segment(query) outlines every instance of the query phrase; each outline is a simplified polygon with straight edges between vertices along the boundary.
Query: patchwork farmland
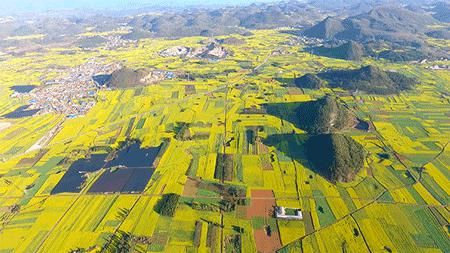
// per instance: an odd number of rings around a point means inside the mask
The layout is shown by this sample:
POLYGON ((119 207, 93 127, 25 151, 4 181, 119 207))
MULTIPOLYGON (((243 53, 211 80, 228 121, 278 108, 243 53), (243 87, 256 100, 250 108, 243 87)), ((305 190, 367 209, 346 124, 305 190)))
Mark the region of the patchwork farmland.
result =
POLYGON ((157 39, 141 39, 138 44, 115 51, 73 49, 74 55, 62 56, 62 48, 3 60, 0 64, 0 115, 7 115, 26 104, 22 99, 10 97, 14 84, 40 85, 38 74, 57 75, 51 72, 41 73, 55 64, 65 69, 82 64, 88 59, 99 59, 111 63, 119 61, 134 69, 149 67, 189 73, 189 78, 180 76, 151 85, 121 89, 99 89, 95 96, 96 104, 83 117, 71 118, 55 113, 0 117, 0 252, 113 252, 123 246, 134 252, 447 252, 450 248, 449 232, 450 124, 449 88, 450 72, 443 70, 432 71, 417 64, 400 64, 366 58, 359 62, 342 60, 313 55, 289 33, 276 30, 254 30, 250 36, 232 34, 244 43, 225 46, 235 54, 218 61, 160 56, 159 51, 178 45, 201 46, 202 37, 190 37, 173 40, 157 39), (319 99, 327 95, 339 97, 339 102, 367 126, 346 128, 343 132, 362 146, 365 153, 364 165, 351 182, 332 182, 316 170, 307 155, 306 144, 311 134, 298 127, 292 117, 298 104, 319 99), (295 77, 329 68, 353 68, 369 64, 404 73, 419 80, 415 89, 391 95, 379 95, 361 92, 353 93, 337 88, 308 89, 294 86, 295 77), (274 216, 274 206, 301 209, 302 220, 279 219, 274 216))

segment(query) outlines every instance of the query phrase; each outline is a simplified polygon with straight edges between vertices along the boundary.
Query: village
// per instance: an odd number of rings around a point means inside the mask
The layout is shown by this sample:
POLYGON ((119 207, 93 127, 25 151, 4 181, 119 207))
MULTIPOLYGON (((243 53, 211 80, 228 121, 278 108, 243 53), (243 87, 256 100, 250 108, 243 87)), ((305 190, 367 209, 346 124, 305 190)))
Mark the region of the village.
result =
POLYGON ((104 64, 95 59, 89 59, 86 63, 74 68, 68 70, 68 74, 64 75, 60 78, 53 80, 47 81, 42 85, 28 93, 13 93, 12 97, 26 99, 30 105, 27 109, 39 109, 37 115, 53 112, 67 115, 70 119, 84 114, 95 105, 95 99, 98 89, 102 88, 95 83, 92 77, 98 75, 110 74, 114 71, 121 68, 120 63, 104 64))

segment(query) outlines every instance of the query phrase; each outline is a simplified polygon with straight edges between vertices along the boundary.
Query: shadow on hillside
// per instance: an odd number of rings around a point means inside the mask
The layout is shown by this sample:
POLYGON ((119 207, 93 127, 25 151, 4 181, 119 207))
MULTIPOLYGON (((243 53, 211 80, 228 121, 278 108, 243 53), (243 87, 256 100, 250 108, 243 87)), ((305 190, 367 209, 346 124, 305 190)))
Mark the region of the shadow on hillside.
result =
MULTIPOLYGON (((315 173, 319 175, 328 180, 331 176, 325 171, 323 171, 317 168, 310 163, 307 156, 306 143, 311 136, 307 134, 275 134, 267 137, 268 138, 263 139, 263 143, 268 146, 276 148, 280 152, 284 155, 298 162, 315 173)), ((321 154, 317 154, 318 156, 323 155, 321 154)), ((326 143, 323 144, 326 145, 326 143)))
POLYGON ((289 87, 296 87, 295 84, 295 78, 293 77, 278 77, 274 78, 274 79, 279 82, 283 85, 289 87))
POLYGON ((270 115, 277 117, 284 121, 287 121, 293 124, 300 129, 299 125, 298 116, 298 108, 309 102, 291 102, 289 103, 272 103, 264 104, 265 111, 270 115))
POLYGON ((335 48, 317 47, 308 47, 303 49, 305 50, 305 51, 311 54, 318 56, 332 58, 337 59, 341 59, 345 58, 341 56, 334 50, 336 50, 335 48))
POLYGON ((302 35, 302 30, 300 29, 292 29, 290 30, 281 30, 280 33, 283 33, 293 35, 298 36, 302 35))
POLYGON ((267 138, 263 139, 263 143, 268 146, 276 148, 277 150, 290 158, 302 163, 307 163, 307 159, 306 155, 305 144, 308 138, 308 134, 274 134, 267 137, 267 138))

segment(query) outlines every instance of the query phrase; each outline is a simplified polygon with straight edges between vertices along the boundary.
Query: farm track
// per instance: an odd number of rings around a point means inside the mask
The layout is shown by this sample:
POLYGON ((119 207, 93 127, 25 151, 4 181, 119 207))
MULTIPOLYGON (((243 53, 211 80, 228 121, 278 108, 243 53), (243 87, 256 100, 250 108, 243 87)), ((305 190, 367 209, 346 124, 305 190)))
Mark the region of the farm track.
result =
MULTIPOLYGON (((365 199, 371 201, 352 211, 338 219, 336 219, 333 223, 319 228, 311 233, 304 235, 288 244, 283 246, 284 248, 295 243, 300 242, 301 247, 303 247, 303 239, 322 230, 332 226, 346 218, 351 217, 356 224, 360 232, 366 246, 368 252, 372 252, 364 236, 356 219, 353 215, 359 211, 373 204, 382 204, 405 205, 411 206, 430 207, 443 207, 447 209, 448 205, 435 205, 412 203, 407 203, 387 201, 380 201, 380 199, 384 194, 389 192, 395 190, 401 189, 418 183, 422 184, 428 191, 428 189, 421 181, 421 174, 419 174, 418 180, 411 171, 409 167, 400 159, 397 152, 391 147, 385 143, 385 140, 381 133, 378 130, 373 122, 372 116, 366 113, 373 127, 378 140, 381 142, 382 146, 379 148, 386 148, 393 153, 396 159, 408 172, 414 180, 414 183, 408 184, 390 189, 388 189, 383 186, 385 190, 380 193, 377 197, 371 200, 365 199)), ((448 141, 443 147, 439 153, 429 161, 422 166, 422 167, 430 163, 439 158, 444 152, 449 143, 448 141)), ((347 104, 342 99, 338 99, 348 108, 349 108, 347 104)), ((302 198, 310 198, 314 199, 314 197, 310 197, 302 196, 302 198)), ((336 195, 335 199, 336 198, 342 199, 342 197, 336 195)), ((353 201, 359 198, 351 198, 353 201)), ((373 178, 379 183, 375 176, 373 178)), ((334 198, 332 197, 324 197, 325 198, 334 198)))
MULTIPOLYGON (((244 77, 263 66, 269 59, 273 51, 271 51, 264 61, 253 70, 246 73, 242 73, 235 82, 229 82, 225 85, 219 87, 212 91, 205 92, 201 94, 196 94, 196 96, 189 96, 182 99, 168 104, 179 104, 190 99, 197 97, 206 95, 226 88, 225 103, 225 108, 224 112, 225 116, 224 121, 224 141, 225 143, 227 139, 227 126, 228 100, 227 98, 230 85, 232 85, 242 80, 244 77)), ((87 194, 79 193, 77 197, 66 210, 60 218, 46 235, 40 243, 37 248, 34 252, 38 252, 44 244, 47 239, 57 226, 76 203, 80 197, 87 194)), ((160 194, 154 194, 150 195, 144 194, 145 190, 143 193, 139 194, 139 196, 130 208, 125 217, 118 226, 114 229, 113 235, 117 233, 123 223, 136 205, 143 196, 163 196, 160 194)), ((221 251, 222 253, 224 248, 223 245, 223 228, 224 226, 223 211, 221 211, 221 251)), ((141 116, 147 114, 148 112, 144 113, 131 115, 132 116, 141 116)), ((223 148, 224 154, 226 150, 226 144, 224 143, 223 148)), ((167 106, 167 103, 163 104, 158 104, 160 108, 162 106, 167 106)), ((107 246, 112 242, 109 240, 106 245, 107 246)), ((103 247, 101 253, 107 248, 103 247)), ((221 182, 224 183, 224 179, 222 177, 221 182)), ((122 121, 124 122, 128 122, 128 119, 122 121)), ((102 129, 96 129, 97 132, 102 129)), ((54 146, 58 143, 53 143, 54 146)), ((63 143, 66 140, 62 140, 63 143)))
POLYGON ((38 150, 45 148, 52 139, 60 132, 62 128, 62 124, 65 122, 65 118, 63 118, 60 122, 45 135, 30 147, 25 153, 25 154, 33 151, 38 150))
MULTIPOLYGON (((156 103, 152 108, 152 110, 157 110, 166 107, 170 105, 177 105, 179 106, 185 102, 189 101, 189 100, 202 97, 224 89, 228 89, 229 86, 238 82, 242 80, 246 76, 252 73, 266 64, 272 55, 273 52, 280 48, 276 48, 268 53, 263 62, 253 69, 252 70, 244 71, 240 72, 239 75, 232 77, 238 79, 231 82, 227 82, 227 84, 217 87, 212 90, 194 94, 190 95, 178 100, 174 101, 169 101, 168 103, 166 99, 161 99, 160 103, 156 103)), ((115 124, 119 124, 122 123, 126 124, 129 122, 129 118, 150 115, 150 112, 146 111, 147 112, 136 113, 127 115, 128 117, 122 120, 115 121, 115 124)), ((71 140, 73 138, 66 138, 58 142, 52 143, 48 146, 55 146, 63 144, 66 142, 71 140)), ((100 132, 108 126, 103 126, 103 127, 92 130, 86 133, 87 135, 91 132, 100 132)), ((244 87, 248 86, 248 84, 245 84, 244 87)))
MULTIPOLYGON (((228 113, 228 93, 230 89, 230 86, 237 83, 243 79, 248 75, 255 72, 264 65, 268 62, 273 53, 276 49, 271 50, 261 63, 250 71, 248 71, 240 75, 236 81, 232 82, 227 82, 225 86, 226 92, 225 90, 224 105, 224 129, 223 150, 223 154, 226 154, 226 150, 228 139, 227 135, 228 113)), ((220 252, 223 253, 224 249, 224 236, 223 232, 224 226, 224 217, 223 210, 220 210, 220 252)), ((222 171, 221 184, 225 183, 225 162, 222 167, 222 171)), ((245 88, 248 84, 243 85, 245 88)), ((220 199, 224 198, 221 195, 220 199)))
MULTIPOLYGON (((372 199, 364 198, 350 198, 350 200, 371 201, 382 204, 402 205, 409 206, 434 207, 447 207, 447 205, 437 205, 423 204, 402 202, 388 201, 380 201, 377 197, 372 199)), ((82 196, 119 196, 117 195, 127 196, 125 195, 134 196, 141 195, 147 197, 162 197, 164 194, 143 194, 121 193, 105 193, 107 194, 99 193, 98 194, 92 193, 83 193, 82 196)), ((315 199, 344 199, 340 196, 301 196, 300 199, 306 199, 304 200, 315 199)), ((261 200, 265 199, 286 200, 300 200, 296 197, 270 197, 272 198, 264 197, 252 197, 252 199, 261 200)), ((201 196, 183 195, 179 195, 182 197, 191 198, 210 199, 221 200, 221 197, 209 196, 201 196)), ((0 197, 0 199, 15 199, 22 198, 22 196, 15 196, 11 197, 0 197)), ((49 197, 49 195, 35 196, 34 198, 40 198, 45 199, 49 197)), ((55 196, 78 196, 73 194, 58 194, 55 196)), ((236 197, 236 199, 247 199, 251 197, 236 197)), ((400 189, 405 187, 400 187, 391 189, 391 190, 395 190, 400 189)), ((386 191, 381 192, 385 193, 386 191)))
MULTIPOLYGON (((378 139, 382 144, 383 145, 379 147, 383 149, 385 148, 394 154, 395 159, 405 168, 409 175, 414 181, 412 183, 397 187, 387 190, 387 192, 394 190, 401 189, 410 186, 412 186, 418 183, 422 185, 432 196, 436 198, 437 197, 433 195, 433 191, 430 191, 429 186, 428 186, 422 182, 422 170, 419 170, 417 179, 415 175, 411 168, 406 165, 399 156, 399 153, 397 152, 390 146, 385 143, 385 140, 381 133, 380 133, 376 127, 370 114, 366 113, 375 132, 378 139)), ((420 168, 421 168, 439 158, 445 151, 449 143, 448 141, 442 148, 440 152, 429 161, 421 166, 420 168)), ((379 182, 375 177, 374 177, 377 181, 378 182, 379 182)))
POLYGON ((12 127, 12 123, 8 122, 0 122, 0 131, 4 130, 10 127, 11 125, 12 127))
MULTIPOLYGON (((450 142, 447 142, 442 148, 439 153, 430 160, 422 165, 421 168, 423 168, 427 165, 433 162, 439 158, 445 151, 447 147, 450 142)), ((422 177, 422 171, 420 171, 419 177, 419 181, 421 181, 422 177)))
MULTIPOLYGON (((352 198, 352 200, 359 200, 370 201, 370 202, 335 221, 338 222, 350 216, 357 223, 353 215, 355 213, 375 203, 398 205, 437 207, 447 207, 444 205, 429 205, 413 203, 406 203, 387 201, 380 201, 379 199, 384 193, 390 190, 385 190, 378 195, 375 199, 359 198, 352 198)), ((224 140, 223 151, 226 152, 227 130, 228 97, 228 92, 229 88, 232 83, 227 83, 227 85, 219 87, 213 91, 206 92, 203 94, 198 94, 196 95, 205 95, 218 90, 226 89, 225 101, 224 120, 224 140)), ((41 242, 35 252, 39 252, 39 251, 51 233, 55 229, 65 216, 73 207, 81 196, 88 195, 95 195, 93 194, 80 193, 77 197, 71 204, 54 226, 52 228, 41 242)), ((310 196, 300 196, 297 191, 297 197, 254 198, 257 199, 295 200, 306 199, 314 199, 318 197, 310 196)), ((143 196, 157 197, 161 197, 163 194, 149 194, 141 193, 131 207, 130 212, 128 212, 127 216, 143 196)), ((224 225, 223 212, 221 212, 221 251, 222 253, 224 248, 223 231, 224 225)), ((295 241, 301 240, 306 237, 328 227, 333 225, 334 223, 328 226, 322 227, 312 233, 305 235, 295 241)), ((438 154, 430 161, 427 164, 438 158, 445 150, 447 143, 439 154, 438 154)), ((321 196, 321 198, 337 198, 341 199, 343 197, 337 196, 321 196)), ((234 83, 238 82, 244 78, 247 74, 242 74, 234 83)), ((222 199, 222 197, 200 197, 207 199, 222 199)), ((123 221, 115 228, 114 233, 118 232, 123 221)), ((21 198, 21 196, 13 197, 0 197, 1 198, 21 198)), ((187 100, 197 96, 193 96, 182 99, 187 100)), ((59 194, 62 195, 73 196, 73 194, 59 194)), ((35 196, 37 197, 48 198, 48 196, 35 196)), ((127 195, 125 194, 110 194, 113 195, 127 195)), ((182 102, 176 101, 177 105, 182 102)), ((220 182, 224 183, 223 178, 220 182)), ((386 144, 381 140, 384 145, 386 144)), ((136 195, 135 193, 130 195, 136 195)), ((406 187, 404 186, 399 188, 406 187)))
MULTIPOLYGON (((189 96, 177 101, 167 103, 157 104, 154 108, 159 108, 168 104, 180 104, 184 101, 187 101, 196 97, 207 95, 220 90, 226 89, 225 95, 224 120, 224 137, 223 152, 226 153, 227 129, 227 125, 228 121, 227 117, 228 111, 228 92, 231 85, 240 81, 252 72, 243 73, 232 78, 237 78, 237 80, 230 82, 211 91, 206 92, 189 96)), ((353 214, 360 210, 365 208, 370 205, 376 203, 399 205, 421 206, 432 207, 445 207, 445 205, 430 205, 411 203, 406 203, 387 201, 380 201, 379 199, 388 189, 379 194, 376 198, 372 199, 362 198, 352 198, 352 200, 357 200, 370 201, 370 202, 335 221, 337 222, 350 216, 354 219, 353 214)), ((77 197, 68 208, 42 241, 35 252, 39 251, 51 233, 75 204, 81 196, 90 195, 95 195, 91 194, 82 193, 77 195, 77 197)), ((293 200, 308 199, 315 199, 319 197, 307 196, 302 196, 301 197, 297 189, 297 197, 254 198, 257 199, 293 200)), ((163 194, 151 194, 141 193, 131 207, 130 212, 127 213, 127 216, 143 196, 157 197, 161 197, 163 194)), ((223 227, 224 229, 224 215, 222 210, 221 212, 221 252, 223 252, 224 248, 223 227)), ((295 241, 301 240, 306 237, 334 224, 334 223, 328 226, 322 227, 318 230, 316 230, 312 233, 305 235, 295 241)), ((257 66, 254 70, 256 70, 266 63, 272 54, 270 52, 263 63, 257 66)), ((341 199, 343 197, 337 196, 321 196, 321 198, 337 198, 341 199)), ((208 197, 200 197, 207 199, 222 199, 222 197, 215 197, 212 196, 208 197)), ((118 232, 123 221, 114 230, 114 234, 118 232)), ((444 151, 445 147, 442 150, 433 160, 438 158, 444 151)), ((146 115, 148 112, 135 114, 134 116, 146 115)), ((21 196, 15 197, 0 197, 1 198, 21 198, 21 196)), ((73 194, 59 194, 61 195, 74 196, 73 194)), ((110 194, 113 195, 128 195, 126 194, 110 194)), ((224 183, 223 177, 220 182, 224 183)), ((381 133, 376 132, 379 137, 381 133)), ((380 140, 385 145, 386 145, 381 138, 380 140)), ((128 120, 123 120, 123 122, 128 122, 128 120)), ((42 196, 44 198, 48 198, 48 196, 42 196)), ((101 196, 105 194, 97 194, 101 196)), ((130 195, 136 195, 135 193, 130 195)), ((41 196, 35 196, 40 198, 41 196)), ((404 186, 398 188, 403 188, 404 186)))
MULTIPOLYGON (((25 151, 17 154, 7 159, 9 160, 13 159, 34 151, 43 149, 49 146, 49 144, 58 133, 62 130, 62 126, 66 119, 64 116, 63 118, 59 119, 58 118, 58 123, 56 123, 54 127, 51 129, 45 134, 36 142, 25 151)), ((0 124, 0 131, 2 130, 0 124)), ((11 125, 6 126, 10 128, 11 125)))
POLYGON ((79 200, 82 195, 81 193, 79 194, 78 194, 76 198, 69 206, 64 212, 62 215, 52 227, 46 234, 45 236, 33 252, 35 253, 37 252, 41 252, 41 249, 44 244, 47 240, 51 234, 55 229, 61 222, 63 219, 75 205, 75 203, 79 200))
MULTIPOLYGON (((90 58, 104 57, 108 60, 120 60, 130 69, 153 66, 182 75, 150 87, 100 92, 96 95, 97 104, 84 119, 66 120, 60 133, 42 145, 47 154, 32 165, 26 158, 18 166, 11 157, 43 139, 61 118, 50 117, 43 128, 43 120, 24 120, 13 128, 26 127, 29 133, 22 137, 19 130, 10 135, 11 145, 3 145, 7 158, 0 176, 17 183, 8 185, 0 178, 0 201, 5 205, 0 212, 12 216, 1 233, 5 238, 0 251, 61 252, 91 250, 105 253, 128 242, 137 253, 143 250, 181 252, 197 251, 226 252, 236 249, 243 252, 255 252, 259 250, 255 232, 278 233, 281 244, 268 252, 303 251, 358 252, 435 250, 446 249, 445 217, 449 209, 445 194, 446 159, 449 152, 446 121, 447 96, 446 81, 449 76, 443 71, 426 70, 435 62, 431 60, 425 64, 406 64, 367 58, 360 61, 346 61, 312 54, 309 49, 317 42, 297 38, 294 28, 252 29, 252 36, 224 36, 217 39, 232 54, 224 60, 187 59, 183 57, 162 57, 159 50, 185 46, 194 49, 211 41, 194 37, 155 40, 151 39, 118 49, 76 50, 61 48, 36 53, 40 62, 32 62, 36 55, 24 55, 4 68, 5 82, 38 78, 38 74, 45 71, 41 78, 49 79, 69 66, 76 66, 90 58), (317 173, 304 156, 304 140, 308 138, 289 115, 295 104, 317 99, 325 94, 335 94, 352 106, 349 110, 365 121, 343 132, 361 144, 368 153, 364 167, 352 183, 333 184, 317 173), (74 192, 52 192, 74 161, 85 156, 86 147, 94 146, 87 153, 109 153, 122 138, 142 139, 142 147, 159 145, 160 140, 171 140, 167 153, 161 158, 153 176, 140 191, 119 192, 127 188, 88 192, 105 169, 87 175, 89 179, 74 192), (380 68, 418 78, 420 83, 410 91, 391 96, 358 94, 353 99, 351 92, 331 88, 314 90, 295 87, 295 79, 303 74, 356 68, 365 64, 373 65, 380 68), (180 197, 174 218, 161 216, 152 208, 161 197, 172 192, 180 197), (279 205, 291 209, 302 208, 304 221, 289 221, 274 219, 273 207, 279 205), (266 213, 252 219, 250 208, 254 202, 271 202, 266 207, 254 209, 266 213), (253 190, 272 191, 273 196, 253 196, 253 190), (241 196, 229 198, 229 186, 236 188, 241 196), (225 206, 229 200, 239 203, 230 213, 225 206), (185 132, 177 131, 180 121, 189 124, 185 132), (378 129, 376 133, 369 120, 365 114, 370 114, 378 129), (266 57, 276 46, 284 49, 266 57), (246 130, 250 128, 256 138, 251 139, 246 130), (195 86, 197 90, 189 92, 186 86, 195 86), (281 106, 272 113, 272 104, 281 106), (217 163, 227 161, 228 167, 217 163), (222 152, 226 158, 218 160, 222 152)), ((443 41, 431 39, 436 47, 445 46, 443 41)), ((26 157, 38 158, 37 149, 26 157)), ((8 101, 1 106, 8 109, 14 104, 8 101)), ((97 36, 96 31, 88 31, 87 36, 97 36)), ((263 244, 272 241, 266 237, 263 244)))

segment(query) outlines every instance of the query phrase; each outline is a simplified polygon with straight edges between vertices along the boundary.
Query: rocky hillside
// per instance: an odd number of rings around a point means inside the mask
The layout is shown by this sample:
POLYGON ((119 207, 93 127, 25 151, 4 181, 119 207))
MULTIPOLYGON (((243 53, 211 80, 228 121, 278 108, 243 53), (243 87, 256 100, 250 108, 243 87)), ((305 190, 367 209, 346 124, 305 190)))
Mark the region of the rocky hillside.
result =
POLYGON ((196 48, 186 47, 182 46, 178 46, 166 49, 160 52, 159 54, 164 57, 172 57, 193 58, 216 59, 222 59, 232 53, 224 47, 215 42, 211 42, 204 46, 196 48))

